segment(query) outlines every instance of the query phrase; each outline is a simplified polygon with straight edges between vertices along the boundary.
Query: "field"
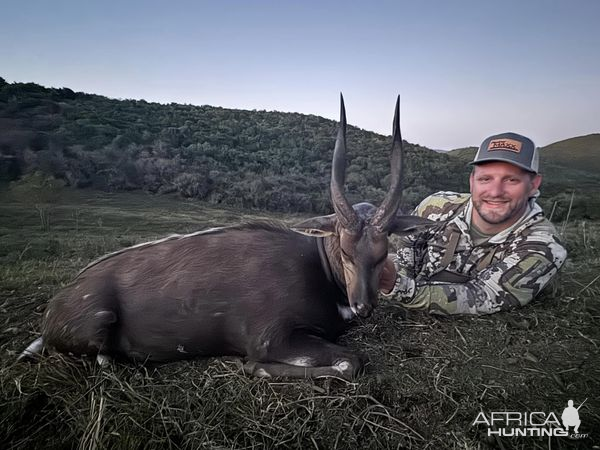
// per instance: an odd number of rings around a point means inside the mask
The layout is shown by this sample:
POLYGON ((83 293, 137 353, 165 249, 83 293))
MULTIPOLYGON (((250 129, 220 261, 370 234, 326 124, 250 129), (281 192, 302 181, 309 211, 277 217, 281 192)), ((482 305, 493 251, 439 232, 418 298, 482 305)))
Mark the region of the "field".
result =
MULTIPOLYGON (((61 448, 105 449, 261 449, 279 448, 350 449, 358 448, 475 449, 600 448, 600 328, 600 223, 568 222, 563 231, 570 256, 556 283, 533 304, 519 311, 474 318, 438 318, 405 310, 389 302, 382 304, 372 318, 357 326, 341 339, 345 345, 369 355, 368 373, 351 382, 335 378, 307 380, 252 379, 243 375, 236 360, 214 358, 151 366, 115 363, 103 370, 90 360, 52 354, 34 362, 15 362, 16 355, 39 334, 42 314, 48 299, 93 258, 110 251, 175 232, 184 233, 219 225, 236 223, 255 216, 255 212, 211 209, 197 202, 132 193, 114 195, 89 191, 64 191, 49 205, 41 206, 4 188, 0 192, 0 449, 48 449, 61 448), (482 412, 488 419, 492 412, 554 413, 558 419, 570 398, 578 405, 588 398, 579 411, 583 438, 557 437, 488 437, 486 424, 474 424, 482 412)), ((299 217, 270 216, 291 223, 299 217)))

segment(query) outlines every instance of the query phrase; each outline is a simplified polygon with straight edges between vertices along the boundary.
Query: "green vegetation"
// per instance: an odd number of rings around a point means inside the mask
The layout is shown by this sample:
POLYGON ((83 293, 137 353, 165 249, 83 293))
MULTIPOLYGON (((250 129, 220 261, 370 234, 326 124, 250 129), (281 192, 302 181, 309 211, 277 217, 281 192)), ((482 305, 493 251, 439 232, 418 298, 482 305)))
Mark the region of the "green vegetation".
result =
MULTIPOLYGON (((552 449, 591 448, 600 426, 600 404, 597 397, 600 335, 597 322, 600 312, 600 224, 596 222, 570 222, 565 228, 565 239, 571 255, 556 284, 530 306, 517 311, 476 318, 437 318, 404 310, 389 302, 383 302, 372 318, 360 324, 341 340, 345 344, 370 356, 369 372, 352 383, 333 378, 311 380, 251 379, 242 375, 238 363, 222 359, 201 359, 147 367, 115 363, 103 371, 91 360, 52 355, 35 362, 16 363, 16 355, 39 334, 42 314, 49 298, 91 260, 109 251, 176 232, 184 232, 242 221, 254 214, 242 210, 214 208, 205 203, 181 199, 173 194, 154 196, 138 192, 112 193, 64 188, 50 205, 50 228, 40 230, 40 218, 33 204, 14 189, 0 189, 0 309, 3 321, 0 330, 0 441, 3 449, 51 449, 58 448, 139 449, 320 448, 332 449, 443 448, 485 448, 548 449, 548 438, 488 438, 481 426, 471 426, 479 411, 552 411, 559 415, 569 398, 578 403, 589 397, 580 411, 583 431, 592 437, 580 441, 551 437, 552 449)), ((296 221, 298 217, 268 215, 273 218, 296 221)))
POLYGON ((559 165, 565 167, 598 174, 600 173, 600 133, 585 136, 581 136, 557 142, 542 148, 542 155, 544 160, 555 165, 559 165))
MULTIPOLYGON (((330 212, 328 189, 331 156, 335 140, 336 122, 312 115, 290 113, 236 110, 215 107, 172 104, 167 105, 131 100, 118 100, 73 91, 67 88, 46 88, 33 83, 7 83, 0 78, 0 180, 14 180, 36 171, 53 177, 70 186, 116 192, 140 189, 154 194, 177 193, 183 197, 201 199, 209 204, 287 212, 330 212)), ((541 203, 558 221, 567 218, 600 219, 600 172, 597 167, 600 153, 600 134, 560 142, 542 149, 542 170, 545 175, 541 203)), ((465 165, 474 156, 475 148, 460 149, 444 154, 405 142, 406 158, 404 208, 408 210, 429 194, 441 190, 465 191, 469 168, 465 165)), ((348 132, 349 158, 347 185, 349 199, 353 202, 363 201, 380 202, 388 186, 390 138, 350 126, 348 132)))
POLYGON ((466 147, 452 150, 447 153, 448 155, 461 161, 466 164, 473 160, 477 152, 477 147, 466 147))
MULTIPOLYGON (((16 363, 16 355, 39 334, 42 314, 49 298, 91 260, 110 251, 177 232, 182 233, 239 222, 270 209, 269 217, 291 222, 298 220, 291 213, 331 212, 327 191, 336 123, 316 116, 113 99, 28 83, 9 84, 0 78, 0 281, 0 356, 0 445, 1 449, 96 448, 192 449, 201 448, 483 448, 548 449, 548 438, 490 438, 473 422, 480 411, 562 412, 567 400, 583 401, 581 431, 592 435, 587 440, 550 439, 555 449, 590 448, 600 426, 599 371, 600 221, 600 181, 597 168, 598 135, 549 146, 542 156, 544 178, 542 204, 563 232, 570 256, 557 281, 532 306, 488 317, 444 319, 407 311, 389 302, 382 302, 374 317, 356 327, 341 341, 371 357, 367 374, 352 383, 333 378, 299 381, 250 379, 241 375, 238 363, 221 359, 204 359, 154 366, 115 364, 103 371, 90 360, 51 355, 36 362, 16 363)), ((461 156, 441 154, 407 143, 405 206, 410 207, 435 190, 467 190, 469 148, 461 156)), ((349 126, 348 141, 351 159, 347 179, 350 200, 380 202, 387 187, 389 138, 349 126)))
MULTIPOLYGON (((234 110, 215 107, 172 104, 168 105, 130 100, 115 100, 95 95, 74 92, 66 88, 47 88, 31 83, 0 84, 0 159, 3 163, 0 177, 13 180, 25 173, 38 171, 62 180, 69 186, 93 188, 112 192, 139 189, 158 194, 177 192, 182 196, 201 199, 212 204, 290 212, 326 212, 330 211, 327 190, 337 123, 320 117, 292 113, 234 110)), ((349 126, 348 139, 350 163, 346 174, 349 200, 379 202, 388 188, 390 138, 349 126)), ((467 169, 452 166, 450 157, 406 143, 406 163, 405 202, 410 208, 428 194, 441 189, 459 190, 466 180, 467 169)))

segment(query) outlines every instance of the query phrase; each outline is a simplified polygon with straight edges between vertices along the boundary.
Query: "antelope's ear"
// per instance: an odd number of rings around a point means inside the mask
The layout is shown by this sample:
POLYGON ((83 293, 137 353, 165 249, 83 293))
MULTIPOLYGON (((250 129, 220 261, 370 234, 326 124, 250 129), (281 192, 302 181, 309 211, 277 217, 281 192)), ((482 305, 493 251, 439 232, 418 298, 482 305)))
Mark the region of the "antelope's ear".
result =
POLYGON ((417 216, 406 215, 397 215, 392 221, 388 230, 388 234, 396 234, 403 235, 411 233, 418 230, 428 228, 439 223, 428 219, 417 216))
POLYGON ((308 219, 292 226, 291 229, 296 232, 306 235, 316 237, 326 237, 335 234, 336 222, 336 215, 334 214, 325 216, 321 216, 308 219))

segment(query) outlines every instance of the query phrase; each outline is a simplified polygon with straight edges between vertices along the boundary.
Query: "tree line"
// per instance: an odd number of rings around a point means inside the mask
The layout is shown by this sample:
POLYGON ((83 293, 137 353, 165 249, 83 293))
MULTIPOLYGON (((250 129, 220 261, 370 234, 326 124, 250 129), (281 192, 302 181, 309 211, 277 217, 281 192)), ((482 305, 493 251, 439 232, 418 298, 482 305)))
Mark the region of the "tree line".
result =
MULTIPOLYGON (((0 178, 13 181, 28 173, 39 172, 63 181, 68 186, 115 191, 139 189, 158 194, 176 192, 185 197, 195 198, 214 204, 288 212, 326 213, 331 211, 328 188, 337 122, 313 115, 267 111, 227 109, 219 107, 153 103, 142 100, 120 100, 79 92, 66 88, 47 88, 34 83, 8 83, 0 77, 0 178)), ((347 192, 350 201, 380 202, 388 187, 391 137, 348 126, 348 145, 347 192)), ((469 170, 463 161, 405 141, 404 209, 412 208, 424 197, 438 190, 467 191, 469 170)))

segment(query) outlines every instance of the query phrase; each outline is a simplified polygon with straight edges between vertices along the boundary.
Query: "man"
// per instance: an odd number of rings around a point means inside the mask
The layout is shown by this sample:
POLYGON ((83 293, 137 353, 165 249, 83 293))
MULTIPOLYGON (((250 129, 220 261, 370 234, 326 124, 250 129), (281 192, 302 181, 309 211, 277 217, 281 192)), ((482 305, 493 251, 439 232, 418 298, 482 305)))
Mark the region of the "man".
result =
POLYGON ((413 214, 441 222, 438 226, 419 234, 404 237, 397 254, 387 260, 380 283, 380 290, 383 295, 399 301, 405 308, 425 310, 445 315, 456 314, 488 314, 528 304, 556 274, 566 258, 566 251, 557 238, 555 228, 543 215, 541 208, 535 201, 541 181, 537 149, 529 138, 514 133, 504 133, 486 138, 476 154, 470 179, 470 195, 447 192, 440 192, 424 199, 413 214))
POLYGON ((577 435, 581 421, 579 418, 578 409, 573 406, 573 400, 568 400, 568 407, 563 410, 561 417, 563 425, 566 429, 567 433, 569 431, 569 427, 573 425, 574 429, 573 432, 577 435))

